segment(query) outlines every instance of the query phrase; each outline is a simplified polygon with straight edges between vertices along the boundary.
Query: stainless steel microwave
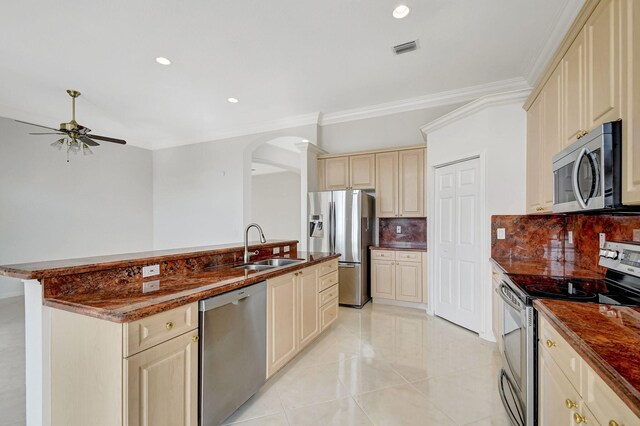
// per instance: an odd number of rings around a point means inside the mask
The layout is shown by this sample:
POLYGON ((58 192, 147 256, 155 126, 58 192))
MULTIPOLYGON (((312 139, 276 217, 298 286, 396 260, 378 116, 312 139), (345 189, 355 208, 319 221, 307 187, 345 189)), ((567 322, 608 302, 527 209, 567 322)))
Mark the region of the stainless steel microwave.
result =
POLYGON ((553 212, 572 212, 611 209, 621 207, 621 120, 603 124, 585 135, 568 147, 553 157, 553 212))

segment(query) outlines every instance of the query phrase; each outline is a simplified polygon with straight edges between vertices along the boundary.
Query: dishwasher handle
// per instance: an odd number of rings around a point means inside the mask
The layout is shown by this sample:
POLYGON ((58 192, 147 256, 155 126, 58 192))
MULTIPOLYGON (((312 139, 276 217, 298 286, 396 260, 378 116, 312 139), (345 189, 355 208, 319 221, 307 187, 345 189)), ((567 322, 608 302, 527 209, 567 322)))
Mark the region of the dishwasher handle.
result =
POLYGON ((218 308, 230 304, 237 304, 247 298, 258 293, 266 292, 266 282, 263 281, 256 284, 209 298, 199 302, 199 311, 203 312, 218 308))

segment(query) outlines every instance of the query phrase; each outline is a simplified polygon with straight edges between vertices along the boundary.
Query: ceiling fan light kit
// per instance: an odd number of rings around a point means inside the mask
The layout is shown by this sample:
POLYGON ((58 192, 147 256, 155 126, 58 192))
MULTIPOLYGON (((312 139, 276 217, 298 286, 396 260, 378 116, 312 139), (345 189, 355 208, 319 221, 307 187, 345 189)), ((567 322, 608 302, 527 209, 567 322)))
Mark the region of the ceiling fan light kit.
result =
POLYGON ((51 146, 60 150, 66 145, 67 147, 67 162, 69 162, 69 153, 78 154, 81 150, 84 155, 93 155, 93 151, 89 147, 101 145, 96 140, 125 145, 126 141, 119 139, 103 136, 91 134, 91 129, 81 125, 76 121, 75 112, 75 100, 82 94, 78 91, 69 89, 67 92, 72 99, 72 117, 71 121, 61 123, 59 129, 49 127, 22 121, 16 120, 17 122, 43 128, 53 131, 55 133, 29 133, 32 135, 60 135, 63 137, 52 143, 51 146))

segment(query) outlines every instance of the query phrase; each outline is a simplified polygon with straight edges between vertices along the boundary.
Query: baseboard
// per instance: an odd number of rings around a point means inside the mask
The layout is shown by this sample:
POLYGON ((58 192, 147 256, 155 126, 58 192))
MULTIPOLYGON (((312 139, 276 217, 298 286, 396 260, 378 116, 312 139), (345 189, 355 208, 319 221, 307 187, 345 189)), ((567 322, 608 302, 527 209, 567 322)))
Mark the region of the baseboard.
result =
POLYGON ((428 312, 428 305, 426 304, 411 302, 401 301, 389 299, 379 298, 372 298, 372 302, 375 304, 381 304, 394 306, 412 308, 417 309, 424 310, 428 312))
POLYGON ((486 333, 482 332, 484 333, 479 333, 479 337, 484 340, 492 342, 496 342, 496 339, 493 333, 493 332, 486 333))

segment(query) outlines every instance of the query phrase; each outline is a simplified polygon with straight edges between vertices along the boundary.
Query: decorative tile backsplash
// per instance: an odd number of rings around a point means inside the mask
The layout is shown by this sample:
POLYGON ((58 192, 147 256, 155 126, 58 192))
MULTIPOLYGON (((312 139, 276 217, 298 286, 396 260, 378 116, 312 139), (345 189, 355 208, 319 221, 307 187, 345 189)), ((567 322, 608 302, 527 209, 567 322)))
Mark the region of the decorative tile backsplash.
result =
POLYGON ((382 245, 392 245, 396 243, 411 243, 424 244, 426 248, 427 226, 427 218, 379 218, 379 243, 382 245), (397 226, 401 226, 401 232, 397 233, 397 226))
POLYGON ((510 258, 516 260, 543 260, 565 261, 589 270, 604 272, 604 268, 599 267, 599 234, 604 232, 608 241, 632 241, 635 234, 636 240, 640 239, 640 215, 501 215, 492 217, 492 258, 510 258), (497 239, 497 231, 500 227, 505 229, 506 238, 502 240, 497 239), (569 241, 569 231, 571 231, 572 242, 569 241))

